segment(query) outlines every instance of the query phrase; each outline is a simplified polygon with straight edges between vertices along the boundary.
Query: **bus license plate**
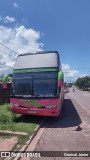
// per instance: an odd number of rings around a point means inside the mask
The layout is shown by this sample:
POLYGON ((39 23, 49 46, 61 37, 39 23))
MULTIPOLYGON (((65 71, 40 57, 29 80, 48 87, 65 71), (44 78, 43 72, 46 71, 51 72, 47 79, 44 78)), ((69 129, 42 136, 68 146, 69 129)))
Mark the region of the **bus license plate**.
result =
POLYGON ((36 114, 36 111, 34 111, 30 110, 30 111, 27 112, 30 113, 36 114))

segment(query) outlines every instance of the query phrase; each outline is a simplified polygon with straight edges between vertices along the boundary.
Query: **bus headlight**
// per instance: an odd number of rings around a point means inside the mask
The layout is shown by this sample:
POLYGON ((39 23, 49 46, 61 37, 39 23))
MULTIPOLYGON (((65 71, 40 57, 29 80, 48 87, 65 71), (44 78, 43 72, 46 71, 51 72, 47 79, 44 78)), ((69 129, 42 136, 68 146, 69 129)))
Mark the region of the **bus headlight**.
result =
POLYGON ((45 106, 47 108, 53 108, 57 105, 54 104, 49 105, 45 106))
POLYGON ((10 106, 19 107, 19 105, 15 103, 11 103, 10 106))

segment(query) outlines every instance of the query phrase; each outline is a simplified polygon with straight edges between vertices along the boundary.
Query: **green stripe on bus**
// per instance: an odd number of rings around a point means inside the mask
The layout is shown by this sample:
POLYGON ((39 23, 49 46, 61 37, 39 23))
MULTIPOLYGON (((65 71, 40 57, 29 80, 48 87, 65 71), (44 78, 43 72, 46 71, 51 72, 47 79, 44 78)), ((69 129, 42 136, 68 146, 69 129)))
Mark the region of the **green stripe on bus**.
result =
POLYGON ((37 102, 33 100, 26 100, 26 102, 27 102, 34 106, 41 107, 43 106, 37 102))
POLYGON ((61 70, 58 74, 58 80, 63 80, 64 78, 64 74, 61 70))
POLYGON ((58 71, 58 68, 36 68, 32 69, 17 69, 13 70, 14 73, 18 73, 27 72, 33 72, 46 71, 58 71))

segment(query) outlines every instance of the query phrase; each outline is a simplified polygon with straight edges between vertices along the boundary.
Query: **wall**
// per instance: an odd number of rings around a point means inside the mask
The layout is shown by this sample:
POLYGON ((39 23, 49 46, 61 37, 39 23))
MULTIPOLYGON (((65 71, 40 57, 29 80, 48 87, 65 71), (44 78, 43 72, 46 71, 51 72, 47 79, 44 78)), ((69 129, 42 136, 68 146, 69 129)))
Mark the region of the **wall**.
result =
POLYGON ((6 85, 8 86, 5 88, 3 88, 3 84, 1 82, 0 85, 0 104, 9 103, 10 101, 10 93, 11 83, 7 83, 6 85))

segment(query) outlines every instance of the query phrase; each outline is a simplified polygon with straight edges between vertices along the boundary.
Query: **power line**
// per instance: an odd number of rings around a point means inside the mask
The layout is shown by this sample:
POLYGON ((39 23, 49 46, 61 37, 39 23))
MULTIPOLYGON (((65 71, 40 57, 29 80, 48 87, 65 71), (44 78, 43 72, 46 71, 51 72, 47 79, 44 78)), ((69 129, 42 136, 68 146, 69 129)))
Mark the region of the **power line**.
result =
MULTIPOLYGON (((0 42, 1 47, 0 48, 2 51, 2 52, 7 52, 9 50, 11 52, 15 53, 17 55, 19 54, 8 47, 1 43, 0 42), (6 48, 6 49, 5 50, 5 48, 6 48), (2 49, 3 49, 4 50, 2 50, 2 49)), ((13 68, 13 67, 7 65, 2 63, 0 63, 0 65, 14 69, 13 68)))
POLYGON ((13 67, 0 63, 0 65, 2 65, 6 67, 12 68, 13 70, 13 67))
POLYGON ((19 54, 6 46, 4 44, 0 43, 1 45, 11 51, 17 55, 19 54))

